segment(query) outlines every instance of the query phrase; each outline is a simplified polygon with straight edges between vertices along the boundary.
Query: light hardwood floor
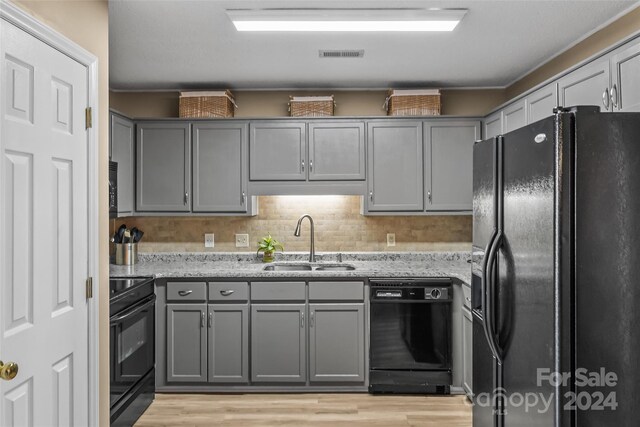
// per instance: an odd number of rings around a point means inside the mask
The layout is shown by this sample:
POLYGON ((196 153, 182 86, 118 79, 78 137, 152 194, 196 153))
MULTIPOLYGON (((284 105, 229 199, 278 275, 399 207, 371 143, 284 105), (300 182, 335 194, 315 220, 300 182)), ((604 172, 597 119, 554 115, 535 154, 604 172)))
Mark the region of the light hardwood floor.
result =
POLYGON ((136 424, 137 427, 162 426, 343 426, 383 426, 470 427, 472 423, 471 418, 471 405, 464 396, 371 395, 363 393, 359 394, 157 394, 154 402, 136 424))

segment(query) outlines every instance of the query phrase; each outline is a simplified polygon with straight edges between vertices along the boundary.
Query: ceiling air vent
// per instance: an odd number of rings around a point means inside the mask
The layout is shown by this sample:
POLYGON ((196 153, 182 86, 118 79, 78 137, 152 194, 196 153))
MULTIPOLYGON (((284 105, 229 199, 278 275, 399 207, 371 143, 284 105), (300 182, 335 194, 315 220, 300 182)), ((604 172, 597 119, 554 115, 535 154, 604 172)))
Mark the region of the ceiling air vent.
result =
POLYGON ((360 58, 364 56, 364 50, 362 49, 360 50, 319 50, 319 57, 322 58, 360 58))

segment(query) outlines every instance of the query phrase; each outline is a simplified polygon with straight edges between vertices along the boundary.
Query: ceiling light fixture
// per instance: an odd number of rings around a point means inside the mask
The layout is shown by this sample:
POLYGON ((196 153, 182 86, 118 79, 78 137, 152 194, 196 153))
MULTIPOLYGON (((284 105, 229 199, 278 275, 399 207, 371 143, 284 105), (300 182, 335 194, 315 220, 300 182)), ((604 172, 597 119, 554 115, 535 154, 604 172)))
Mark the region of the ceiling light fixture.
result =
POLYGON ((467 9, 312 9, 262 9, 258 10, 227 10, 227 14, 238 31, 285 32, 430 32, 453 31, 466 13, 467 9))

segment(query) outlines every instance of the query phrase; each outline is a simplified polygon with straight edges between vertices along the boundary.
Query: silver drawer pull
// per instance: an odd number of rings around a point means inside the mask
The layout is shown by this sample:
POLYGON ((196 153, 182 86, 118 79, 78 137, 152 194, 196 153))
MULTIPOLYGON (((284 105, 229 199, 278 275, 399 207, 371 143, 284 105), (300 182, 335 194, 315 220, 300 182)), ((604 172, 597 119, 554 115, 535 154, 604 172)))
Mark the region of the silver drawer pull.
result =
POLYGON ((178 294, 181 296, 185 296, 189 295, 194 291, 190 290, 183 290, 178 292, 178 294))
POLYGON ((465 297, 465 299, 467 302, 471 302, 471 299, 469 297, 465 297))
POLYGON ((223 296, 228 296, 232 295, 235 291, 233 290, 220 290, 220 294, 223 296))

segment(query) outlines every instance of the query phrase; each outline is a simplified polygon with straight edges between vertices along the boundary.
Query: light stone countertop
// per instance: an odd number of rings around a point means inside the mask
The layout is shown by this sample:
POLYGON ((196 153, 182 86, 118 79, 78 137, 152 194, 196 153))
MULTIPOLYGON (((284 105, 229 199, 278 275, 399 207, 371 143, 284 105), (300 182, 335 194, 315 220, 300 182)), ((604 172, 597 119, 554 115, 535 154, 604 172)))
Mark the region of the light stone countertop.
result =
MULTIPOLYGON (((139 262, 131 266, 110 265, 110 277, 143 276, 152 276, 158 278, 194 278, 198 277, 217 278, 319 278, 384 278, 451 277, 457 278, 470 285, 471 277, 470 252, 366 252, 358 253, 350 252, 342 253, 343 263, 353 265, 356 270, 346 271, 263 271, 265 264, 256 259, 255 253, 149 253, 139 254, 139 262)), ((291 253, 277 254, 275 262, 300 263, 308 263, 308 253, 291 253)), ((314 265, 337 264, 337 253, 321 253, 316 255, 317 261, 314 265)))

